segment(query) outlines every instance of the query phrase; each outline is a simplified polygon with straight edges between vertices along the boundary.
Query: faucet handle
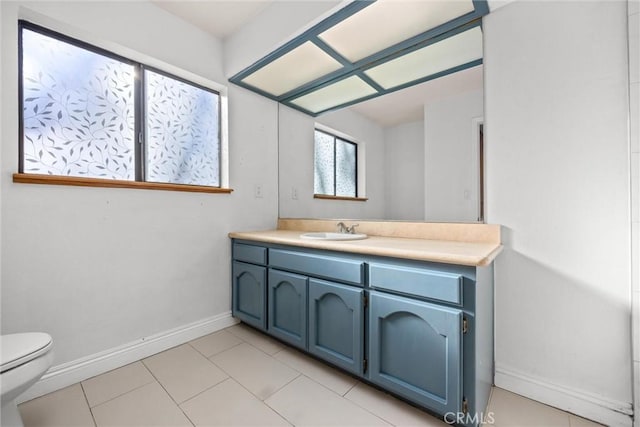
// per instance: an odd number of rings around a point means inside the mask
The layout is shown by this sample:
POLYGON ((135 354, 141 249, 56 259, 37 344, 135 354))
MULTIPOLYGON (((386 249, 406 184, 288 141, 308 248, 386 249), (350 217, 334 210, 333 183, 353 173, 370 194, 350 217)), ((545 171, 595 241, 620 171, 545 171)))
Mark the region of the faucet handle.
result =
POLYGON ((355 227, 359 226, 359 224, 353 224, 352 226, 348 227, 346 227, 346 232, 350 234, 355 234, 355 227))

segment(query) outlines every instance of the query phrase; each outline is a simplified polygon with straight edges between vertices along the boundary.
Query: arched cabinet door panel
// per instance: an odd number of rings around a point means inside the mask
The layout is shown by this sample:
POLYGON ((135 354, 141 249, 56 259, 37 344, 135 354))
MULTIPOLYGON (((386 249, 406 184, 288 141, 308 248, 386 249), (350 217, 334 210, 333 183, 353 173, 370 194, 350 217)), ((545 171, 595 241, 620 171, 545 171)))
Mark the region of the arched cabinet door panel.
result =
POLYGON ((292 273, 270 269, 268 275, 268 323, 270 333, 284 341, 303 349, 307 349, 307 277, 292 273))
POLYGON ((362 300, 363 290, 352 286, 347 286, 331 282, 313 279, 309 279, 309 352, 355 374, 362 375, 363 371, 363 304, 362 300))
POLYGON ((265 330, 267 326, 266 291, 267 276, 265 267, 258 266, 241 262, 233 262, 232 271, 232 310, 233 316, 252 326, 265 330))
POLYGON ((462 314, 461 310, 436 305, 373 291, 370 295, 369 330, 369 369, 368 376, 371 381, 404 397, 439 413, 458 412, 462 410, 462 314))

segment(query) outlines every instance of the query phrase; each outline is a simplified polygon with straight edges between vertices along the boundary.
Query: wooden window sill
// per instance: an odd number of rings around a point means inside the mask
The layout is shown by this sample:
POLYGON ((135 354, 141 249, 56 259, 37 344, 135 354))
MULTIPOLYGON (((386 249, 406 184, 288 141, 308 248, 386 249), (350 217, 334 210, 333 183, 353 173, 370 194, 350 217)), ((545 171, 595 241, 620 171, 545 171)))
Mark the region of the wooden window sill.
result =
POLYGON ((209 193, 231 193, 233 189, 194 185, 163 183, 145 182, 107 179, 78 177, 71 177, 50 175, 15 173, 13 176, 13 183, 41 184, 94 187, 121 188, 126 188, 173 191, 209 193))
POLYGON ((333 200, 355 201, 364 202, 368 200, 368 198, 356 197, 333 196, 329 195, 318 194, 314 194, 314 198, 318 199, 333 200))

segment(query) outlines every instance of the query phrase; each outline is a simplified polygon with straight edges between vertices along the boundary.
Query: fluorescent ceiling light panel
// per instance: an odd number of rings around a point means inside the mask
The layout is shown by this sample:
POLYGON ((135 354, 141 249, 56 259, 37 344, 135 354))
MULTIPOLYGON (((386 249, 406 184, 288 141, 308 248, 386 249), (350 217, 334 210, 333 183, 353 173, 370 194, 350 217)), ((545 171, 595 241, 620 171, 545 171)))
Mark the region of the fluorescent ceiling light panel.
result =
POLYGON ((300 86, 341 68, 341 64, 309 40, 289 52, 273 61, 244 78, 242 82, 275 96, 279 96, 300 86))
POLYGON ((320 38, 335 50, 350 61, 355 62, 461 16, 474 11, 473 1, 468 0, 379 0, 370 5, 320 34, 320 38))
POLYGON ((313 113, 317 113, 338 106, 376 93, 376 90, 357 76, 352 76, 329 85, 290 101, 293 104, 313 113))
POLYGON ((424 78, 431 75, 483 58, 482 35, 481 27, 477 26, 468 30, 389 61, 365 71, 366 74, 385 89, 389 89, 424 78))

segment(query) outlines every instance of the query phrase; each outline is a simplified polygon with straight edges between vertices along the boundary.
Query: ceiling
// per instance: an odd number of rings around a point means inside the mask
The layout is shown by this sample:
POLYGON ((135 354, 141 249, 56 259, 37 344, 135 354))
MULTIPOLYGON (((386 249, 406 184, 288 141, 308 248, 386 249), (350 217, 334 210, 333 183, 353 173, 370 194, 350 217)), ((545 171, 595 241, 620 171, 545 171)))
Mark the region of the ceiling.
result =
MULTIPOLYGON (((471 68, 376 98, 351 106, 350 109, 386 127, 419 120, 423 118, 423 107, 426 100, 431 101, 464 92, 483 88, 483 66, 477 66, 471 68)), ((232 34, 260 13, 276 0, 180 0, 176 1, 152 0, 154 4, 170 13, 175 15, 219 39, 223 40, 232 34)))
POLYGON ((483 67, 480 65, 432 80, 401 90, 394 92, 353 105, 348 108, 376 122, 384 127, 393 126, 423 119, 423 109, 426 100, 430 102, 458 94, 483 88, 483 67))
POLYGON ((271 4, 274 0, 180 0, 176 1, 152 0, 154 4, 172 14, 177 16, 203 30, 222 40, 229 36, 271 4))

